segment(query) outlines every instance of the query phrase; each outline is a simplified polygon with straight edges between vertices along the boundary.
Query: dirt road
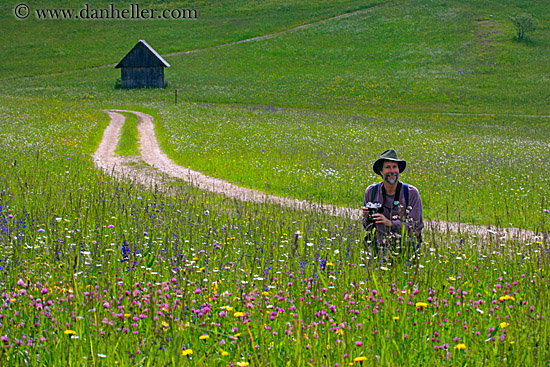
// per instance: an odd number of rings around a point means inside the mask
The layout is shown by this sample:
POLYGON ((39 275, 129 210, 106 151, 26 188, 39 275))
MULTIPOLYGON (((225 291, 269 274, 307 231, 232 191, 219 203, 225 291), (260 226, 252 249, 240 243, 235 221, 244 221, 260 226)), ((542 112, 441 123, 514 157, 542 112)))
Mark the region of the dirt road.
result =
MULTIPOLYGON (((221 179, 208 176, 196 171, 177 165, 165 154, 161 150, 155 135, 153 119, 150 115, 141 112, 121 110, 111 110, 107 112, 112 119, 104 134, 103 139, 93 158, 97 167, 103 169, 106 173, 134 180, 145 184, 160 185, 166 182, 167 178, 176 178, 181 179, 203 190, 215 193, 219 193, 238 200, 253 202, 268 202, 304 210, 318 210, 336 216, 348 217, 359 220, 361 214, 358 208, 339 207, 326 204, 320 204, 271 195, 260 191, 241 187, 221 179), (135 158, 120 157, 115 155, 115 150, 125 118, 120 112, 134 113, 138 118, 139 151, 143 160, 148 166, 140 167, 135 158)), ((534 241, 538 238, 533 232, 516 228, 499 228, 488 226, 479 226, 461 223, 438 221, 425 221, 426 227, 439 232, 453 232, 458 233, 467 232, 475 234, 482 238, 490 237, 502 239, 513 238, 528 241, 534 241)))

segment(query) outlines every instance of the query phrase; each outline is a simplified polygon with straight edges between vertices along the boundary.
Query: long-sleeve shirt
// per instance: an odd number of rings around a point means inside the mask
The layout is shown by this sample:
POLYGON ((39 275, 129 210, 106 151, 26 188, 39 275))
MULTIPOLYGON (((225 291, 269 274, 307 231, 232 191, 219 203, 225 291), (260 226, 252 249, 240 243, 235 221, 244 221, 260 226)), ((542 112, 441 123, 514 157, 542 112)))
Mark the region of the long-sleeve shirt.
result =
MULTIPOLYGON (((383 204, 383 215, 392 221, 392 226, 389 227, 382 223, 374 224, 376 227, 379 244, 386 243, 385 239, 394 235, 400 235, 404 232, 409 236, 415 235, 420 239, 421 232, 424 227, 423 220, 423 212, 421 199, 418 191, 416 187, 409 185, 409 198, 408 207, 405 208, 404 188, 401 189, 398 205, 394 205, 394 195, 387 195, 383 189, 383 183, 380 184, 373 201, 372 198, 372 191, 376 183, 368 186, 365 193, 363 206, 370 202, 377 202, 383 204)), ((365 217, 363 217, 363 225, 368 231, 372 225, 368 223, 365 217)))

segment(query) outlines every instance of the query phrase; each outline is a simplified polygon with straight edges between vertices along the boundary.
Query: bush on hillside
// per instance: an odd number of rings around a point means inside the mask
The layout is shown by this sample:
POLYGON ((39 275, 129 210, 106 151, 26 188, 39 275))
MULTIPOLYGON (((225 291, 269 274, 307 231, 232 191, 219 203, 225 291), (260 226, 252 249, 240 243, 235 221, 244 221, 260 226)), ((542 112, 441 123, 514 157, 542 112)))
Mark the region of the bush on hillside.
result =
POLYGON ((520 41, 524 39, 527 32, 534 32, 537 26, 537 22, 530 14, 524 13, 523 14, 511 16, 510 19, 515 25, 516 29, 517 40, 520 41))

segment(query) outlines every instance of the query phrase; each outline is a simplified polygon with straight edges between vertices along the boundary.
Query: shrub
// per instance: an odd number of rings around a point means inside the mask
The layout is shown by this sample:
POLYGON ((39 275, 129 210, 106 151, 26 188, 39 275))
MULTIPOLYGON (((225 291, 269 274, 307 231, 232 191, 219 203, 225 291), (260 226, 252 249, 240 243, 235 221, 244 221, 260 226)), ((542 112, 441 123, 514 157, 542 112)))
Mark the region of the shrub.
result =
POLYGON ((536 30, 537 24, 536 20, 529 14, 523 12, 523 14, 511 16, 510 19, 514 24, 516 28, 516 32, 518 41, 523 40, 526 32, 532 32, 536 30))

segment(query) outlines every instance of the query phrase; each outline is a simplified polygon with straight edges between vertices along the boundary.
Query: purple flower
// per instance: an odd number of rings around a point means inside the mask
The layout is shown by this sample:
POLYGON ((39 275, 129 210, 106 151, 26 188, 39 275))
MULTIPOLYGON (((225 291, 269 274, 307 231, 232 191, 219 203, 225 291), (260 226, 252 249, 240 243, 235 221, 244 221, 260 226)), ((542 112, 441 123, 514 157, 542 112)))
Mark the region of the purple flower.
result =
POLYGON ((544 212, 548 214, 550 214, 550 210, 548 209, 543 209, 543 213, 544 212))

